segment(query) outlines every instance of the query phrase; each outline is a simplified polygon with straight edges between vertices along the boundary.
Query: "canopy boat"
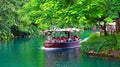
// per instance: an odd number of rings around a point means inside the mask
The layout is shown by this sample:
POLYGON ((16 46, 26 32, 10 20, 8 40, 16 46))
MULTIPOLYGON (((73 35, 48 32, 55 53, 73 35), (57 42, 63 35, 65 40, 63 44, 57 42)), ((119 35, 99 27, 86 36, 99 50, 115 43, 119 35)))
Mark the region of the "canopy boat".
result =
POLYGON ((78 47, 78 46, 80 42, 80 40, 78 36, 74 35, 71 34, 73 33, 81 31, 79 30, 81 29, 73 28, 67 28, 65 29, 58 29, 48 30, 44 31, 44 34, 47 35, 47 39, 45 40, 44 47, 47 48, 65 48, 78 47), (61 35, 63 33, 67 36, 64 36, 56 37, 56 33, 58 33, 58 31, 61 35), (51 37, 52 34, 54 34, 54 37, 51 37))

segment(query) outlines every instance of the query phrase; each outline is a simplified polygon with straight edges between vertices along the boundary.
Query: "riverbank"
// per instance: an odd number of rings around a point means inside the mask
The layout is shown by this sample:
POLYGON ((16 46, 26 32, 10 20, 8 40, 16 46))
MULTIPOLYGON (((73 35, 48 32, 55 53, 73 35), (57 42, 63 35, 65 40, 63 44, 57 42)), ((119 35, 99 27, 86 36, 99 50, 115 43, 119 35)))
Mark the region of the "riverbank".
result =
POLYGON ((13 36, 8 36, 0 37, 0 42, 3 41, 9 40, 12 39, 23 38, 28 37, 32 38, 39 35, 44 35, 41 33, 37 34, 32 35, 34 34, 32 34, 20 36, 16 36, 12 35, 13 36))
POLYGON ((97 52, 93 51, 85 52, 87 55, 91 56, 95 56, 108 57, 120 59, 120 50, 111 50, 107 52, 103 51, 105 52, 97 52))
POLYGON ((81 43, 81 50, 87 54, 87 55, 100 56, 106 57, 119 58, 120 60, 120 34, 115 34, 106 36, 102 36, 102 38, 98 33, 96 34, 92 34, 87 40, 87 41, 81 43))

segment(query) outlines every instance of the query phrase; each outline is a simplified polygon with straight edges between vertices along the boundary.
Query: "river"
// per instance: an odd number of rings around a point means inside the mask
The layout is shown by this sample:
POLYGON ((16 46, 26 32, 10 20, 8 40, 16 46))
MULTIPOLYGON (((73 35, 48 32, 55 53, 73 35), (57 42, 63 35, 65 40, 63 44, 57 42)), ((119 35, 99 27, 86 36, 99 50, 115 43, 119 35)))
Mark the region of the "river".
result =
MULTIPOLYGON (((72 48, 60 50, 44 50, 40 48, 43 46, 44 40, 45 38, 42 36, 36 36, 38 37, 28 38, 29 37, 24 38, 20 38, 12 40, 0 42, 0 67, 120 67, 120 60, 111 58, 103 57, 88 56, 84 54, 80 51, 80 48, 72 48)), ((90 35, 85 33, 87 32, 83 33, 82 33, 81 37, 82 39, 89 36, 90 35)))

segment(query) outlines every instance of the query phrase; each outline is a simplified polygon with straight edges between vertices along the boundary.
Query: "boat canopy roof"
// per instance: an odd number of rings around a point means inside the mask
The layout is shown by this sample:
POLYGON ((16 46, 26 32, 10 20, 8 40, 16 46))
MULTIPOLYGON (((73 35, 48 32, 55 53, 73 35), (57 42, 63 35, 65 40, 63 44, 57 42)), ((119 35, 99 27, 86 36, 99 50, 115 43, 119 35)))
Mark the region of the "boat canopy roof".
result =
POLYGON ((56 29, 43 31, 44 33, 53 32, 75 32, 75 31, 79 32, 81 30, 77 28, 66 28, 64 29, 56 29))

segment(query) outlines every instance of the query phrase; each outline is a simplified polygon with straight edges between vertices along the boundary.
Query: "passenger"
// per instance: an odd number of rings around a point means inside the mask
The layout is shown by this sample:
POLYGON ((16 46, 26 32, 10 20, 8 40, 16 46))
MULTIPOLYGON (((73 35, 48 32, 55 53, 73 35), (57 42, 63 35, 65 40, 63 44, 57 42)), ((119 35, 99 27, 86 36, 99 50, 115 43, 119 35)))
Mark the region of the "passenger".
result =
POLYGON ((50 36, 49 34, 47 40, 50 41, 52 40, 51 34, 50 36))
POLYGON ((56 42, 59 42, 59 38, 56 38, 56 42))
POLYGON ((67 42, 65 38, 63 38, 63 42, 66 43, 67 42))
POLYGON ((76 37, 75 36, 75 41, 78 41, 80 39, 76 37))
POLYGON ((70 38, 74 41, 75 41, 75 37, 73 36, 70 38))
POLYGON ((56 41, 56 39, 54 38, 52 38, 52 42, 55 43, 56 41))
POLYGON ((60 42, 63 43, 65 41, 62 39, 60 39, 60 42))
POLYGON ((70 38, 69 37, 67 41, 68 43, 73 41, 72 40, 71 38, 70 38))
POLYGON ((78 36, 74 36, 74 41, 78 41, 79 39, 79 37, 78 36))
POLYGON ((61 43, 59 42, 61 42, 61 38, 58 37, 57 40, 57 42, 61 43))
POLYGON ((49 42, 47 38, 45 41, 45 43, 50 43, 50 40, 49 42))

